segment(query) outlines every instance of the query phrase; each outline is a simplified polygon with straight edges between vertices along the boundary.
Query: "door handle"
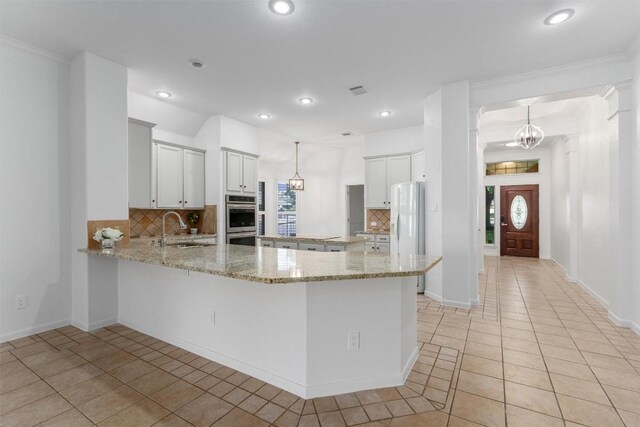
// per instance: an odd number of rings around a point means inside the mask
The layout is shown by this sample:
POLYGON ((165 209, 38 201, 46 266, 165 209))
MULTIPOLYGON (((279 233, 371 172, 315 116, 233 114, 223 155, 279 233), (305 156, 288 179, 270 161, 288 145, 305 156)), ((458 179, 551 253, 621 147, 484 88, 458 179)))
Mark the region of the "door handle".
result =
POLYGON ((506 226, 509 224, 505 223, 501 223, 501 226, 506 226))

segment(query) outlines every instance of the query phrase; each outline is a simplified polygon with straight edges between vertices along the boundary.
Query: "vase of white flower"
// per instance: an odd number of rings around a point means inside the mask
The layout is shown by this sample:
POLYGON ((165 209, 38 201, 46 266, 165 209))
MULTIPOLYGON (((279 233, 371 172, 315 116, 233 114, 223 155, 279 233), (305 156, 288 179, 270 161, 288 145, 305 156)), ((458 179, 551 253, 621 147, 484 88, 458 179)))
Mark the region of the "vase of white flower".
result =
POLYGON ((106 227, 106 228, 97 229, 93 237, 93 240, 100 242, 103 250, 106 250, 115 248, 116 242, 121 240, 125 235, 117 228, 106 227))

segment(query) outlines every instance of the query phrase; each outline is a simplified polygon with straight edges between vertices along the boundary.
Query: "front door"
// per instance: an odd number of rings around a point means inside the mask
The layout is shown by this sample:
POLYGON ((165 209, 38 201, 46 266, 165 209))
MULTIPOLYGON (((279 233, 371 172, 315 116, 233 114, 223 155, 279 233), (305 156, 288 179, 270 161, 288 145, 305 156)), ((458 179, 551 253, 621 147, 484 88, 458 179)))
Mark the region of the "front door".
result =
POLYGON ((518 186, 501 186, 501 208, 500 225, 501 239, 500 250, 501 256, 539 257, 539 190, 538 185, 522 185, 518 186))

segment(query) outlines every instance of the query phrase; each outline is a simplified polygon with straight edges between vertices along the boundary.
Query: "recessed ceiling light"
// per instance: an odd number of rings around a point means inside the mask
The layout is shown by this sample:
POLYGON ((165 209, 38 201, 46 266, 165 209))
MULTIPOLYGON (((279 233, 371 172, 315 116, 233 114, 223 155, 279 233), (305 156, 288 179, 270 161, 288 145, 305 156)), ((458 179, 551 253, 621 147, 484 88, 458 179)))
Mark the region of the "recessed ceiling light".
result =
POLYGON ((271 118, 271 115, 270 114, 262 113, 260 114, 258 114, 258 116, 260 119, 264 119, 265 120, 271 118))
POLYGON ((382 111, 378 114, 382 117, 387 117, 391 115, 391 112, 389 111, 382 111))
POLYGON ((272 12, 279 15, 288 15, 292 13, 294 9, 294 3, 290 0, 269 0, 269 7, 272 12))
POLYGON ((169 98, 173 95, 172 94, 166 91, 157 91, 156 93, 159 97, 164 98, 169 98))
POLYGON ((314 102, 315 101, 311 98, 307 97, 302 97, 304 98, 300 98, 299 101, 301 104, 308 105, 314 102))
POLYGON ((567 20, 572 17, 574 13, 574 9, 563 9, 552 14, 545 19, 544 23, 547 25, 553 25, 561 23, 567 20))
POLYGON ((507 147, 515 147, 519 145, 517 142, 509 142, 504 145, 507 147))
POLYGON ((195 68, 200 69, 204 68, 206 67, 206 63, 205 65, 204 61, 196 59, 190 59, 189 62, 190 65, 195 68))

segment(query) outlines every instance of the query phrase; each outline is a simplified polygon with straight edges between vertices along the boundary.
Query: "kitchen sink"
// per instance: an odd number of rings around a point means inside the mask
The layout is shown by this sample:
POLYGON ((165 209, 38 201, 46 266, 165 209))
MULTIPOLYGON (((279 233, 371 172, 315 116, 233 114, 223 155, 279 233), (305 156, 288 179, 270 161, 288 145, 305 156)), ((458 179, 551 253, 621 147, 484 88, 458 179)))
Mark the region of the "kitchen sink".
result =
POLYGON ((215 244, 211 243, 207 243, 189 242, 179 242, 177 243, 172 243, 165 245, 168 247, 172 247, 182 249, 198 247, 203 247, 212 246, 215 244))

